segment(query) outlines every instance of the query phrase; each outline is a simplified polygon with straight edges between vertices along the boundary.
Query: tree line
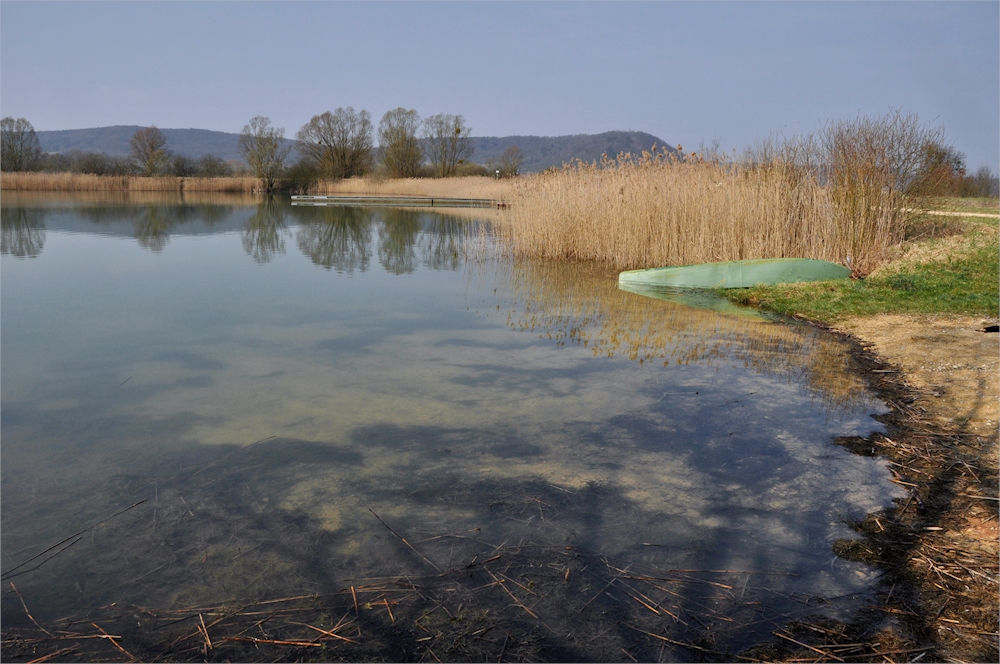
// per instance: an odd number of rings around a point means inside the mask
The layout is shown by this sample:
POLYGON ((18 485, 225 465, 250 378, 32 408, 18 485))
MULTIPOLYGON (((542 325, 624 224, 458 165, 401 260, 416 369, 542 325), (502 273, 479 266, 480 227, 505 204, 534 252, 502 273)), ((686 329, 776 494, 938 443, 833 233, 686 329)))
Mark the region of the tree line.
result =
POLYGON ((417 111, 400 107, 384 114, 376 130, 367 111, 347 107, 315 116, 295 134, 295 145, 299 160, 287 164, 292 149, 284 139, 284 129, 272 126, 269 117, 255 116, 239 134, 239 151, 244 163, 227 162, 211 154, 195 159, 170 153, 165 135, 153 125, 140 130, 131 137, 129 156, 110 156, 102 153, 74 151, 66 154, 43 154, 33 127, 26 119, 7 117, 2 120, 2 171, 69 171, 101 175, 180 176, 220 177, 238 175, 251 175, 260 179, 268 191, 282 183, 295 189, 306 190, 318 180, 356 177, 376 172, 388 177, 449 177, 457 175, 492 175, 496 177, 512 177, 518 175, 523 158, 519 148, 512 146, 499 158, 485 165, 470 162, 474 150, 470 129, 462 115, 440 114, 421 119, 417 111))

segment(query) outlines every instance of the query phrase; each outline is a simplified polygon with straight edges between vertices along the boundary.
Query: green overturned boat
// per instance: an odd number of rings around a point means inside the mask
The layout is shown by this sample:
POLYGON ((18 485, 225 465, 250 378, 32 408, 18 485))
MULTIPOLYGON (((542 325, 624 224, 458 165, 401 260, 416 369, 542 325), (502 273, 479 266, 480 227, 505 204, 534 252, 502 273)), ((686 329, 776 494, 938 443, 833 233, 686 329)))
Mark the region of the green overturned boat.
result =
POLYGON ((664 267, 620 272, 618 284, 651 287, 696 288, 743 288, 762 285, 850 278, 851 271, 842 265, 814 259, 780 258, 697 264, 677 267, 664 267))

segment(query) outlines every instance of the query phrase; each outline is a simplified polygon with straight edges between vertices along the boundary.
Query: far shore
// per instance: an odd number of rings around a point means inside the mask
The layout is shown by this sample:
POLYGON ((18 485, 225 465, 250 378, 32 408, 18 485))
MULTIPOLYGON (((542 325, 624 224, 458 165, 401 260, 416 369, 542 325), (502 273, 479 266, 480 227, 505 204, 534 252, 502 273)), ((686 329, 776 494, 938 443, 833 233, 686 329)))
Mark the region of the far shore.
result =
MULTIPOLYGON (((202 192, 264 194, 261 180, 248 176, 226 177, 153 177, 100 175, 69 173, 20 172, 0 174, 0 191, 50 191, 59 192, 82 191, 133 192, 202 192)), ((294 191, 287 183, 279 182, 278 193, 306 193, 310 194, 384 196, 414 196, 503 199, 511 192, 511 180, 502 180, 481 176, 464 176, 447 178, 414 178, 398 179, 369 177, 319 181, 305 191, 294 191)))

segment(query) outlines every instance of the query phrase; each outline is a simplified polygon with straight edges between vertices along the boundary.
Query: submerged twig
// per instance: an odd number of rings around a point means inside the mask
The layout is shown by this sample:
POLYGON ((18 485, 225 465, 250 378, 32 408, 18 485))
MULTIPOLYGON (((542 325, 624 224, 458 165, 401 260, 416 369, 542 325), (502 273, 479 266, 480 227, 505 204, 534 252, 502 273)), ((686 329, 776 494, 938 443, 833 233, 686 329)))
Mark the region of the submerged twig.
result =
POLYGON ((415 549, 409 542, 395 531, 378 516, 374 511, 369 508, 369 510, 375 517, 384 526, 395 536, 399 539, 419 557, 426 563, 440 574, 441 569, 415 549))
MULTIPOLYGON (((0 574, 0 578, 10 576, 15 571, 21 568, 35 560, 41 556, 69 541, 118 516, 146 502, 149 499, 143 499, 116 513, 79 531, 42 551, 16 566, 0 574)), ((73 542, 65 547, 36 567, 19 574, 22 574, 35 569, 71 546, 77 542, 73 542)))

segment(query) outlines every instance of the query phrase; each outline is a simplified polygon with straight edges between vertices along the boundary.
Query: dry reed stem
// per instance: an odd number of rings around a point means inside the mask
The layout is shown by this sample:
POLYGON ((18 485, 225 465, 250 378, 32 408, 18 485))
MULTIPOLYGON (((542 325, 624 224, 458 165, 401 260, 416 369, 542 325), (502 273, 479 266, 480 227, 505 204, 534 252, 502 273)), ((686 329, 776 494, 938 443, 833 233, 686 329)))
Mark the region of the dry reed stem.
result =
POLYGON ((77 646, 70 646, 29 661, 28 664, 40 664, 51 660, 74 651, 77 649, 77 646))

